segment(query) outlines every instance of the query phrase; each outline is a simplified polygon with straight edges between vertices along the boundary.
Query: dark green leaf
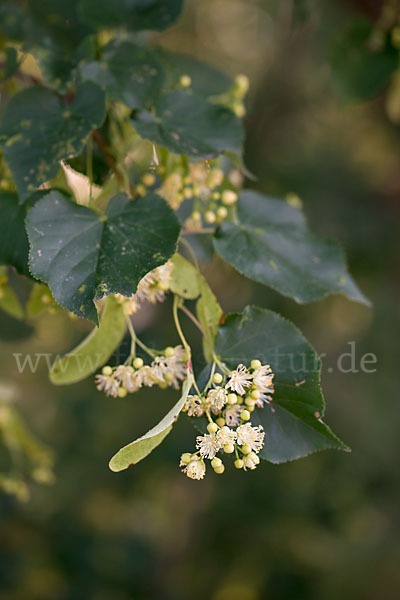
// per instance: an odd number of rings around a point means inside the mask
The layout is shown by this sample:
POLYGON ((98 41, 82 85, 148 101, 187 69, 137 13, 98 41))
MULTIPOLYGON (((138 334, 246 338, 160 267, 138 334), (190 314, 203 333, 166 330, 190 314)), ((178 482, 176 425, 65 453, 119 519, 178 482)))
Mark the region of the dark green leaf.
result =
POLYGON ((196 94, 206 97, 219 95, 225 92, 232 84, 232 80, 224 73, 192 56, 173 52, 162 49, 159 52, 160 59, 165 69, 167 77, 167 84, 169 88, 179 86, 181 75, 189 75, 191 79, 191 88, 196 94))
POLYGON ((252 415, 251 421, 253 425, 261 424, 266 432, 265 443, 260 455, 269 461, 275 463, 284 462, 305 456, 313 452, 329 448, 348 449, 332 432, 322 420, 325 407, 323 396, 320 387, 320 360, 313 349, 295 326, 274 312, 256 307, 246 307, 243 313, 228 315, 225 324, 220 327, 216 340, 216 353, 232 369, 241 363, 249 365, 252 359, 258 359, 264 364, 269 364, 275 374, 275 391, 272 402, 263 408, 256 409, 252 415))
POLYGON ((19 67, 19 64, 17 50, 13 47, 6 47, 4 50, 5 59, 3 64, 1 65, 0 72, 0 83, 12 77, 19 67))
POLYGON ((194 157, 211 158, 225 151, 230 151, 238 154, 242 154, 243 132, 240 120, 226 107, 208 102, 204 99, 188 92, 176 91, 164 96, 157 108, 156 115, 146 111, 138 112, 132 119, 132 123, 141 136, 175 153, 188 155, 194 157))
POLYGON ((339 35, 333 46, 331 58, 332 69, 343 92, 348 96, 363 99, 379 94, 388 84, 391 76, 398 66, 398 50, 390 45, 385 36, 378 47, 374 47, 374 36, 378 33, 373 23, 363 20, 351 24, 348 28, 339 35))
POLYGON ((121 101, 132 109, 143 108, 157 101, 164 83, 164 71, 155 54, 145 48, 128 41, 115 40, 108 44, 104 50, 101 61, 94 61, 83 65, 81 69, 82 78, 96 83, 103 88, 111 99, 121 101))
POLYGON ((22 200, 41 184, 56 176, 60 160, 79 154, 84 146, 85 140, 91 130, 101 125, 105 115, 105 105, 104 92, 92 82, 85 82, 78 87, 74 99, 70 105, 63 104, 54 93, 42 86, 34 86, 17 93, 6 107, 0 129, 0 143, 3 147, 5 156, 9 165, 22 200))
POLYGON ((183 0, 115 0, 111 2, 108 0, 98 0, 94 3, 93 0, 80 0, 79 5, 81 17, 83 21, 96 28, 125 27, 134 30, 154 30, 161 31, 168 27, 179 17, 183 4, 183 0))
POLYGON ((340 292, 357 301, 369 304, 347 272, 343 251, 336 242, 318 237, 308 231, 302 212, 284 201, 267 197, 252 191, 241 193, 237 207, 239 224, 226 222, 217 230, 214 245, 216 251, 242 274, 256 281, 269 286, 301 303, 317 300, 331 293, 340 292))
POLYGON ((110 461, 109 466, 112 471, 117 472, 121 471, 137 463, 151 453, 153 449, 159 445, 170 432, 184 405, 193 383, 193 376, 189 371, 187 377, 182 387, 182 394, 179 400, 158 424, 144 435, 133 442, 122 448, 114 455, 110 461))
POLYGON ((54 363, 50 372, 49 376, 52 383, 58 385, 66 385, 77 382, 82 380, 95 371, 108 360, 123 339, 126 328, 126 319, 122 304, 118 302, 116 297, 110 296, 107 300, 100 322, 100 326, 92 331, 76 348, 59 359, 54 363))
POLYGON ((63 306, 79 316, 87 318, 97 323, 97 312, 93 300, 110 294, 119 293, 129 296, 135 292, 138 282, 146 273, 167 261, 175 251, 180 228, 179 223, 174 213, 159 196, 152 194, 140 199, 132 200, 122 193, 111 198, 106 214, 102 216, 85 207, 73 203, 58 192, 51 192, 37 203, 30 211, 27 220, 27 228, 31 247, 30 256, 30 269, 35 277, 48 283, 55 299, 63 306))
POLYGON ((13 265, 20 274, 29 276, 28 259, 29 244, 25 227, 26 207, 18 205, 18 198, 17 194, 10 192, 0 192, 0 265, 13 265))

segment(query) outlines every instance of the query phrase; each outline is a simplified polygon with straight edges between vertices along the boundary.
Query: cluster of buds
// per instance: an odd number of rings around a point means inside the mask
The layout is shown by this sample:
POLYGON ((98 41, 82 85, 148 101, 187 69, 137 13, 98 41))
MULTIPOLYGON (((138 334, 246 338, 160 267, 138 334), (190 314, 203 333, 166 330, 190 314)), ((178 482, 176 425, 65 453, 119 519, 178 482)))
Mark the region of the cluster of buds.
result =
POLYGON ((167 263, 151 271, 142 278, 138 285, 136 293, 129 298, 120 294, 116 294, 116 298, 123 304, 124 311, 127 316, 135 313, 139 310, 140 306, 143 302, 148 302, 154 304, 158 302, 162 302, 165 298, 165 294, 170 288, 171 277, 174 266, 172 262, 168 261, 167 263))
POLYGON ((144 387, 151 387, 156 385, 162 388, 166 388, 171 386, 176 389, 180 388, 178 383, 186 378, 186 365, 188 358, 187 352, 181 345, 174 347, 167 347, 162 355, 156 356, 150 365, 144 365, 143 359, 139 357, 134 358, 131 363, 119 365, 114 368, 108 365, 104 366, 101 374, 95 376, 95 382, 98 390, 104 391, 106 395, 116 397, 124 397, 129 393, 133 393, 144 387))
POLYGON ((204 459, 208 459, 215 472, 219 474, 223 473, 225 468, 221 458, 216 455, 221 451, 226 454, 235 454, 234 466, 239 469, 254 470, 260 461, 258 454, 263 447, 265 434, 261 426, 253 426, 249 421, 256 406, 262 407, 272 400, 272 395, 274 391, 273 380, 274 375, 269 365, 262 365, 259 360, 253 360, 249 369, 241 364, 227 376, 218 372, 213 375, 211 389, 206 390, 202 395, 189 395, 183 410, 191 417, 207 417, 208 421, 207 429, 208 433, 197 437, 196 442, 197 453, 184 453, 181 457, 180 465, 187 476, 193 479, 202 479, 207 471, 204 459))

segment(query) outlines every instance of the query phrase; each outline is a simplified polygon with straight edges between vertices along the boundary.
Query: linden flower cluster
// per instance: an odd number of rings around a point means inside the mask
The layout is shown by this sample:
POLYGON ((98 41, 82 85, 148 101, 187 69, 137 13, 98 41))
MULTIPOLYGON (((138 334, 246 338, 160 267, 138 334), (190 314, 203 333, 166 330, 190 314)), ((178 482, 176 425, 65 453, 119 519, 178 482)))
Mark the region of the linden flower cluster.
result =
POLYGON ((212 378, 212 388, 201 395, 189 395, 183 410, 191 417, 207 417, 208 421, 207 429, 208 433, 197 437, 196 442, 197 453, 183 453, 180 462, 183 472, 191 479, 202 479, 206 471, 205 459, 210 460, 212 467, 216 473, 221 474, 225 469, 222 459, 217 456, 218 452, 223 451, 226 455, 235 453, 236 459, 234 463, 236 468, 254 470, 260 461, 258 454, 263 447, 265 434, 261 426, 253 426, 249 421, 256 406, 262 407, 267 403, 271 401, 274 390, 273 381, 274 375, 269 365, 262 365, 259 360, 252 360, 250 370, 241 364, 226 377, 220 373, 215 373, 212 378))
POLYGON ((168 347, 164 350, 164 354, 156 357, 150 365, 144 365, 143 359, 139 357, 134 358, 131 364, 124 364, 113 368, 108 365, 102 368, 102 373, 95 377, 95 381, 97 389, 105 392, 106 395, 116 397, 124 397, 129 393, 133 393, 144 387, 151 387, 154 385, 164 388, 171 386, 178 390, 180 381, 186 379, 186 365, 188 358, 187 352, 181 345, 174 347, 168 347))
POLYGON ((170 260, 165 264, 151 271, 142 278, 138 285, 136 293, 129 297, 124 296, 120 294, 115 295, 118 300, 123 304, 124 313, 128 316, 137 312, 143 302, 149 302, 153 304, 164 301, 166 292, 170 289, 170 284, 172 273, 174 266, 170 260))

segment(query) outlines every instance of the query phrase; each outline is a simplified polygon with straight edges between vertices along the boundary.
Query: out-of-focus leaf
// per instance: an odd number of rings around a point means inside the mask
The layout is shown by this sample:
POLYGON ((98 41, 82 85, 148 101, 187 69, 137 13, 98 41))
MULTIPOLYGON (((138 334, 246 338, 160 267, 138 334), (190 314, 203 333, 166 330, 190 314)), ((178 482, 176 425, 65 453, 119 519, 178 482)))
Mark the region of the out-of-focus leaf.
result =
POLYGON ((216 334, 217 334, 223 312, 215 296, 204 278, 201 278, 200 285, 200 297, 196 305, 196 310, 198 318, 203 328, 205 335, 202 340, 203 347, 203 351, 205 358, 208 362, 212 361, 214 352, 214 343, 216 334))
POLYGON ((98 0, 94 3, 93 0, 79 0, 79 10, 81 19, 89 25, 97 28, 126 27, 133 30, 154 30, 161 31, 168 27, 179 17, 183 4, 183 0, 115 0, 112 3, 107 0, 98 0))
POLYGON ((241 123, 231 110, 223 106, 211 103, 197 95, 182 91, 176 91, 165 95, 159 104, 155 114, 145 111, 138 111, 132 118, 132 123, 141 136, 175 153, 200 158, 211 158, 226 151, 241 155, 243 140, 243 132, 241 123))
POLYGON ((28 267, 28 256, 29 246, 27 234, 25 228, 26 207, 19 205, 17 194, 10 192, 0 192, 0 265, 13 265, 19 273, 28 276, 30 275, 28 267))
POLYGON ((130 109, 144 108, 157 102, 164 83, 164 73, 163 68, 155 54, 146 48, 128 41, 114 40, 104 48, 101 60, 87 63, 82 66, 81 71, 82 79, 94 82, 104 89, 110 99, 124 102, 130 109))
POLYGON ((22 201, 41 184, 50 180, 57 175, 60 160, 79 154, 83 149, 86 138, 91 130, 101 125, 105 116, 105 103, 104 92, 92 82, 84 82, 78 87, 73 102, 68 105, 60 101, 56 95, 46 88, 38 85, 22 90, 13 97, 5 109, 0 129, 0 143, 4 150, 4 154, 12 173, 22 201))
POLYGON ((196 268, 182 256, 176 253, 171 260, 174 266, 172 273, 170 284, 170 288, 172 292, 186 299, 196 299, 200 294, 200 280, 201 276, 196 268))

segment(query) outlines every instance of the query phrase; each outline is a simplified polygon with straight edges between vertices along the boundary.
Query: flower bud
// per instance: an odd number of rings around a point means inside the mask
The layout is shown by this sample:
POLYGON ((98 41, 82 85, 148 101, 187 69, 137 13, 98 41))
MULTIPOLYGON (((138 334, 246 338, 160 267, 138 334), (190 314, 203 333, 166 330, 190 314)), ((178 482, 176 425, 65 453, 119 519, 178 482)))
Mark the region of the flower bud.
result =
POLYGON ((182 87, 187 88, 191 86, 192 81, 190 76, 186 74, 181 76, 179 82, 182 87))
POLYGON ((244 409, 240 414, 241 419, 247 421, 250 419, 250 412, 248 410, 244 409))
POLYGON ((215 473, 220 474, 222 474, 225 470, 225 466, 222 464, 221 466, 214 468, 215 473))
POLYGON ((181 462, 188 465, 192 458, 190 453, 183 453, 181 456, 181 462))
POLYGON ((214 468, 212 469, 218 468, 223 464, 221 459, 217 457, 214 457, 211 461, 211 466, 214 468))
POLYGON ((144 362, 142 358, 138 357, 136 357, 133 362, 133 365, 135 369, 141 369, 139 368, 143 367, 144 362))
POLYGON ((119 387, 117 391, 117 393, 118 397, 123 398, 127 396, 127 390, 125 388, 121 387, 119 387))
POLYGON ((219 384, 222 382, 223 378, 222 374, 220 373, 215 373, 213 377, 213 379, 214 383, 219 384))
POLYGON ((222 192, 221 200, 222 198, 222 203, 227 206, 231 206, 237 202, 238 198, 237 194, 233 190, 227 189, 222 192))
POLYGON ((216 419, 216 422, 219 427, 223 427, 225 424, 225 419, 222 417, 220 417, 216 419))
POLYGON ((227 400, 228 404, 233 405, 237 403, 238 398, 236 394, 232 393, 230 393, 229 395, 228 393, 227 400))
POLYGON ((228 454, 233 453, 235 449, 234 444, 228 443, 223 446, 223 448, 224 452, 228 454))
POLYGON ((260 360, 255 359, 251 361, 251 368, 255 370, 260 368, 262 365, 262 364, 260 360))
POLYGON ((216 423, 212 422, 207 425, 207 429, 209 433, 216 433, 214 432, 218 431, 218 425, 216 423))
POLYGON ((205 216, 205 221, 210 224, 211 224, 215 223, 216 219, 216 216, 214 212, 212 211, 206 211, 205 216))
POLYGON ((241 459, 237 459, 236 461, 235 459, 234 466, 238 469, 239 469, 243 468, 244 464, 244 461, 241 459))
POLYGON ((243 444, 245 445, 242 445, 241 449, 243 453, 244 454, 246 455, 250 453, 251 451, 251 449, 249 445, 247 444, 243 444))
POLYGON ((102 374, 106 376, 111 376, 113 371, 112 367, 108 365, 107 365, 102 368, 102 374))
POLYGON ((174 348, 169 346, 170 347, 165 348, 164 353, 165 356, 169 358, 173 356, 174 354, 174 348))

